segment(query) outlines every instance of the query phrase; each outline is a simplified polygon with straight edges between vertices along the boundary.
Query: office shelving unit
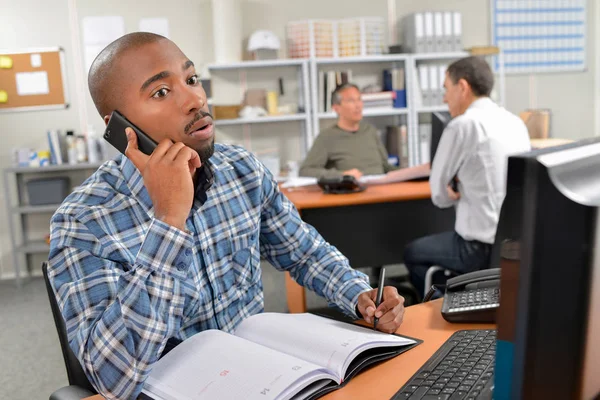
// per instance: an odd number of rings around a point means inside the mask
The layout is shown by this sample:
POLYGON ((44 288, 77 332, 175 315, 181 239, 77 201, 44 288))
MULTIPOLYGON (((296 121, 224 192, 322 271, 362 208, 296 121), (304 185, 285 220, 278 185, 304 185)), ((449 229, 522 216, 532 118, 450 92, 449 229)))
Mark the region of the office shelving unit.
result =
POLYGON ((214 77, 223 77, 223 72, 232 71, 237 71, 237 79, 240 83, 239 98, 229 103, 238 103, 248 88, 248 71, 257 70, 265 70, 274 74, 279 70, 292 68, 296 70, 296 82, 298 95, 297 102, 299 111, 295 114, 269 115, 267 116, 250 118, 218 119, 215 121, 217 128, 227 126, 290 122, 300 123, 300 127, 301 133, 304 139, 304 148, 302 154, 305 155, 311 143, 308 139, 312 138, 311 113, 309 97, 309 80, 308 61, 304 59, 278 59, 274 60, 267 60, 245 61, 227 64, 214 64, 208 65, 208 69, 211 75, 211 80, 213 96, 213 107, 215 104, 215 94, 217 91, 214 77))
MULTIPOLYGON (((239 92, 245 92, 247 85, 245 71, 251 69, 270 69, 294 67, 298 69, 297 80, 300 88, 298 104, 303 105, 304 112, 298 114, 249 118, 223 119, 216 121, 217 127, 276 122, 301 121, 305 145, 304 154, 309 150, 320 130, 320 121, 334 119, 338 116, 333 112, 319 112, 319 92, 318 82, 319 70, 344 66, 359 65, 373 69, 373 74, 381 74, 382 69, 401 66, 405 71, 405 85, 407 100, 407 108, 380 107, 363 109, 364 117, 397 117, 402 116, 406 119, 410 150, 413 154, 410 165, 420 164, 418 127, 420 115, 440 111, 448 111, 447 105, 423 105, 419 96, 421 91, 417 90, 418 80, 417 72, 419 63, 450 63, 455 60, 469 55, 469 52, 443 52, 439 53, 390 54, 363 56, 297 59, 285 59, 254 61, 246 61, 228 64, 214 64, 207 66, 212 76, 223 71, 239 70, 238 78, 242 84, 239 92)), ((496 76, 495 101, 503 106, 504 100, 504 79, 503 56, 501 52, 497 55, 500 67, 496 76)), ((216 93, 213 79, 213 93, 216 93)))
POLYGON ((44 239, 32 239, 27 228, 27 218, 32 215, 52 215, 61 204, 37 205, 27 205, 25 185, 28 177, 33 176, 62 174, 85 173, 96 170, 102 163, 88 164, 64 165, 53 165, 42 167, 12 167, 4 170, 5 186, 5 198, 12 252, 13 265, 17 284, 20 287, 23 270, 25 266, 29 276, 31 269, 30 256, 37 254, 47 254, 50 248, 44 239))

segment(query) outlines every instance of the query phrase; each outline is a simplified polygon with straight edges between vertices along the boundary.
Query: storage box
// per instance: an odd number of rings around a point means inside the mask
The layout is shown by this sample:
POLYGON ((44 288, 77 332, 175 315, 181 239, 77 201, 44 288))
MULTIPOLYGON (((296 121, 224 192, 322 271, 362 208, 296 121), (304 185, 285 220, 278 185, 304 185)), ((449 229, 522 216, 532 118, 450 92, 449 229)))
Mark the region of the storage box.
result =
POLYGON ((37 205, 60 204, 66 198, 70 191, 70 179, 67 177, 55 177, 53 178, 45 178, 31 179, 25 183, 30 205, 37 205))
POLYGON ((241 109, 241 105, 213 105, 213 115, 216 120, 230 119, 234 119, 239 118, 239 112, 241 109))
POLYGON ((288 54, 288 58, 305 58, 314 57, 319 58, 377 55, 383 53, 386 47, 385 40, 385 30, 386 26, 383 18, 377 17, 363 17, 359 18, 332 20, 308 20, 288 22, 286 27, 288 54))

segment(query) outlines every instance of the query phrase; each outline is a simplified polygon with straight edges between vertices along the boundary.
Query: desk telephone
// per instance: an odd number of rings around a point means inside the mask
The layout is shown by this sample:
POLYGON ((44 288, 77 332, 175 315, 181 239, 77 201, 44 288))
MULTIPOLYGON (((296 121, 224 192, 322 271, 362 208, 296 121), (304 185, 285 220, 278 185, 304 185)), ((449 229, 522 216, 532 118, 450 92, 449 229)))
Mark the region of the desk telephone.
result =
POLYGON ((362 192, 366 188, 358 182, 357 179, 350 175, 345 175, 341 177, 327 178, 320 178, 317 183, 325 193, 332 194, 340 194, 362 192))
POLYGON ((495 314, 499 306, 500 296, 500 268, 487 269, 465 274, 452 278, 447 281, 445 293, 442 308, 442 314, 443 318, 450 322, 471 322, 490 323, 495 322, 495 314))

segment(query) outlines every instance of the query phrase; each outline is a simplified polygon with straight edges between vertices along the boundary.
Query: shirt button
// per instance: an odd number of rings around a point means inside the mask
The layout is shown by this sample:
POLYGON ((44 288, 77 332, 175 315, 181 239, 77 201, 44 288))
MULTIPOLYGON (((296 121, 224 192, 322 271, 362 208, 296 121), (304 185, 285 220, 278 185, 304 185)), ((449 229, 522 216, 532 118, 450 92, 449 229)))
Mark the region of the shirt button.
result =
POLYGON ((182 262, 181 262, 176 266, 178 270, 183 271, 186 269, 186 264, 182 262))
POLYGON ((253 242, 255 239, 255 234, 251 234, 250 238, 253 242))
POLYGON ((190 249, 186 248, 184 252, 184 254, 186 257, 190 257, 192 253, 192 251, 190 249))
POLYGON ((209 255, 211 254, 211 249, 209 248, 206 249, 206 254, 209 255))
POLYGON ((217 297, 220 302, 222 299, 222 294, 219 294, 217 297))

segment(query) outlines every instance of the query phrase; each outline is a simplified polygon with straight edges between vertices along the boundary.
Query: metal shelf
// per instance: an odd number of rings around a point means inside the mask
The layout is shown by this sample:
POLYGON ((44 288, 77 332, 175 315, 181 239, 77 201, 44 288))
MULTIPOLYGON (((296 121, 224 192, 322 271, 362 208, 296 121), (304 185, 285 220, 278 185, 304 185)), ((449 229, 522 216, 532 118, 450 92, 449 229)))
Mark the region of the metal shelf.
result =
MULTIPOLYGON (((387 116, 404 115, 408 114, 408 108, 378 107, 376 108, 363 108, 363 117, 387 116)), ((337 118, 337 114, 334 112, 329 112, 325 113, 319 113, 318 116, 319 119, 326 119, 337 118)))
POLYGON ((307 60, 304 59, 277 59, 273 60, 264 60, 244 61, 236 63, 222 64, 208 64, 208 70, 214 70, 212 71, 223 70, 228 70, 243 69, 254 68, 277 67, 284 67, 299 66, 307 60))
POLYGON ((448 111, 448 106, 444 104, 445 105, 429 106, 422 106, 417 108, 417 113, 424 113, 439 112, 448 111))
POLYGON ((38 253, 44 253, 49 252, 50 246, 43 240, 38 240, 36 241, 31 241, 27 242, 23 245, 17 247, 17 251, 23 253, 29 254, 38 253))
POLYGON ((383 55, 361 56, 346 57, 328 58, 315 58, 314 61, 316 65, 323 64, 335 64, 358 63, 388 62, 393 62, 404 61, 408 60, 410 56, 409 54, 387 54, 383 55))
POLYGON ((13 207, 13 212, 19 214, 27 214, 42 213, 55 212, 61 204, 49 204, 51 205, 28 206, 13 207))
POLYGON ((251 124, 256 123, 284 122, 289 121, 298 121, 305 120, 308 116, 304 113, 299 113, 299 114, 272 116, 257 117, 255 118, 243 118, 215 120, 215 126, 217 127, 231 125, 251 124))
POLYGON ((440 60, 457 59, 469 56, 471 54, 467 52, 443 52, 439 53, 417 53, 412 55, 416 61, 431 60, 440 60))
POLYGON ((39 167, 12 167, 4 169, 6 172, 21 173, 28 173, 49 172, 68 171, 83 170, 96 169, 104 163, 83 163, 81 164, 73 164, 51 165, 39 167))

